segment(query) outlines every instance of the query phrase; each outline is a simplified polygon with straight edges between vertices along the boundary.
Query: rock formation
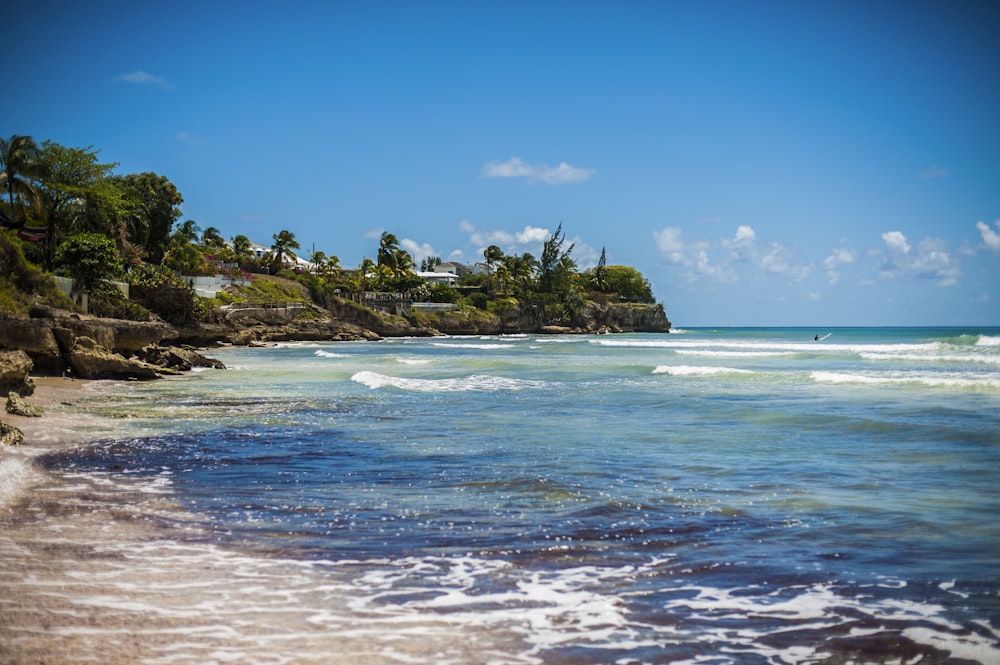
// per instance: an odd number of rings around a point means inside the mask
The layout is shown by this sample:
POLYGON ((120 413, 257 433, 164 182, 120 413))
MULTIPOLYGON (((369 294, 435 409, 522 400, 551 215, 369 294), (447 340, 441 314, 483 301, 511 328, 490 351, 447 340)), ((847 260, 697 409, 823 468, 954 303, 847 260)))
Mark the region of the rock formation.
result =
POLYGON ((24 396, 30 396, 34 391, 35 386, 28 373, 33 369, 32 359, 22 350, 0 350, 0 394, 12 391, 24 396))
POLYGON ((17 392, 9 391, 6 406, 6 412, 10 414, 25 417, 41 417, 45 411, 41 407, 27 403, 17 392))
POLYGON ((24 435, 21 430, 4 422, 0 421, 0 445, 13 445, 11 446, 21 445, 24 441, 24 435))
POLYGON ((86 379, 124 379, 147 380, 155 379, 166 370, 142 361, 126 358, 105 348, 92 338, 84 336, 76 339, 68 355, 68 359, 75 377, 86 379))

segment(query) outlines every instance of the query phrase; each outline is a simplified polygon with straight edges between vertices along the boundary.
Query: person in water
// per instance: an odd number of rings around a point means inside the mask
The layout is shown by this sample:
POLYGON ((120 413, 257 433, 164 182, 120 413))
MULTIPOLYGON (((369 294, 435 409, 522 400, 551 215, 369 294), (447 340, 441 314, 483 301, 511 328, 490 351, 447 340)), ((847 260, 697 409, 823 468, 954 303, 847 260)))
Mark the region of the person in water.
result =
POLYGON ((816 336, 815 334, 814 341, 818 341, 819 339, 818 333, 816 336))

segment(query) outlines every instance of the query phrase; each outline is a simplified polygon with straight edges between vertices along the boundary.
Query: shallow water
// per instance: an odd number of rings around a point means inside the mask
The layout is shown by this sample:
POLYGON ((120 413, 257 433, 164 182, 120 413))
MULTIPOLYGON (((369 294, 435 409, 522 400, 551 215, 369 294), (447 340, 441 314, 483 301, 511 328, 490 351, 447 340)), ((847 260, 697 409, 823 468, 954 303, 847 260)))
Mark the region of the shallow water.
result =
MULTIPOLYGON (((46 457, 30 503, 12 514, 6 550, 33 553, 47 562, 30 581, 18 583, 16 566, 0 567, 2 584, 63 609, 17 617, 17 654, 41 649, 35 629, 55 614, 64 633, 53 652, 67 655, 78 642, 118 640, 120 653, 143 662, 342 662, 570 663, 1000 662, 1000 498, 1000 329, 836 329, 828 340, 813 342, 814 331, 791 329, 701 329, 666 335, 403 339, 372 343, 302 344, 215 352, 231 369, 124 387, 90 406, 112 420, 112 434, 98 443, 46 457), (149 626, 137 642, 127 625, 138 617, 149 626), (46 576, 71 591, 46 593, 46 576)), ((0 612, 16 617, 17 602, 0 600, 0 612)))

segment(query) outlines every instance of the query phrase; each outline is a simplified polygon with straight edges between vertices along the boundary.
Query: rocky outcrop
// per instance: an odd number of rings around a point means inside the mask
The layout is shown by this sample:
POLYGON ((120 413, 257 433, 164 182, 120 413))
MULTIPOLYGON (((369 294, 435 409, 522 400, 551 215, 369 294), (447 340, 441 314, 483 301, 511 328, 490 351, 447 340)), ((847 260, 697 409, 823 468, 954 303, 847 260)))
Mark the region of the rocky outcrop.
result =
POLYGON ((178 371, 189 371, 196 367, 219 369, 226 369, 225 365, 220 361, 206 357, 192 349, 181 347, 167 347, 156 345, 150 345, 142 349, 137 357, 141 360, 149 364, 178 371))
POLYGON ((0 421, 0 445, 8 445, 15 446, 23 444, 24 440, 24 433, 18 428, 0 421))
POLYGON ((161 373, 167 373, 166 368, 160 368, 145 362, 126 358, 103 347, 94 339, 87 337, 78 337, 68 355, 68 359, 75 377, 86 379, 119 379, 150 380, 158 378, 161 373))
POLYGON ((603 329, 609 332, 638 332, 665 333, 670 331, 671 325, 661 304, 613 303, 606 304, 587 303, 574 325, 586 332, 598 332, 603 329))
POLYGON ((33 394, 35 386, 29 374, 33 367, 33 362, 26 352, 20 350, 0 350, 0 394, 12 391, 25 396, 33 394))
POLYGON ((376 341, 382 338, 377 333, 353 324, 330 320, 303 320, 277 326, 256 325, 233 332, 226 338, 229 343, 240 345, 248 345, 265 342, 302 341, 376 341))
POLYGON ((30 404, 23 399, 17 392, 12 391, 8 393, 6 408, 6 412, 10 414, 25 417, 41 417, 44 413, 42 407, 30 404))
POLYGON ((176 338, 178 333, 173 327, 162 322, 139 322, 94 318, 68 314, 24 319, 7 319, 0 326, 0 349, 15 349, 25 352, 32 361, 36 372, 51 375, 59 375, 70 367, 68 355, 78 338, 86 337, 96 341, 102 347, 112 352, 125 355, 132 355, 151 343, 157 343, 176 338))

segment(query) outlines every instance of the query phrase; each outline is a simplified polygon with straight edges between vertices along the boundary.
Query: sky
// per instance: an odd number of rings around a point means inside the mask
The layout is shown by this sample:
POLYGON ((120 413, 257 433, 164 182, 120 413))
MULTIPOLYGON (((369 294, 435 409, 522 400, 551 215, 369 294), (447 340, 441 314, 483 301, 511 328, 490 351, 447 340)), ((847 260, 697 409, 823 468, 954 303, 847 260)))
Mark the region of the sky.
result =
POLYGON ((675 326, 1000 325, 1000 3, 989 1, 682 1, 548 2, 492 1, 86 2, 35 0, 5 9, 5 96, 0 111, 0 134, 98 149, 101 162, 116 162, 118 173, 156 172, 174 183, 184 198, 182 218, 269 246, 281 229, 293 232, 306 258, 315 248, 351 268, 376 255, 380 233, 392 232, 419 263, 428 256, 474 264, 495 243, 507 254, 534 253, 560 225, 580 269, 594 267, 604 249, 609 265, 632 265, 644 275, 675 326))

